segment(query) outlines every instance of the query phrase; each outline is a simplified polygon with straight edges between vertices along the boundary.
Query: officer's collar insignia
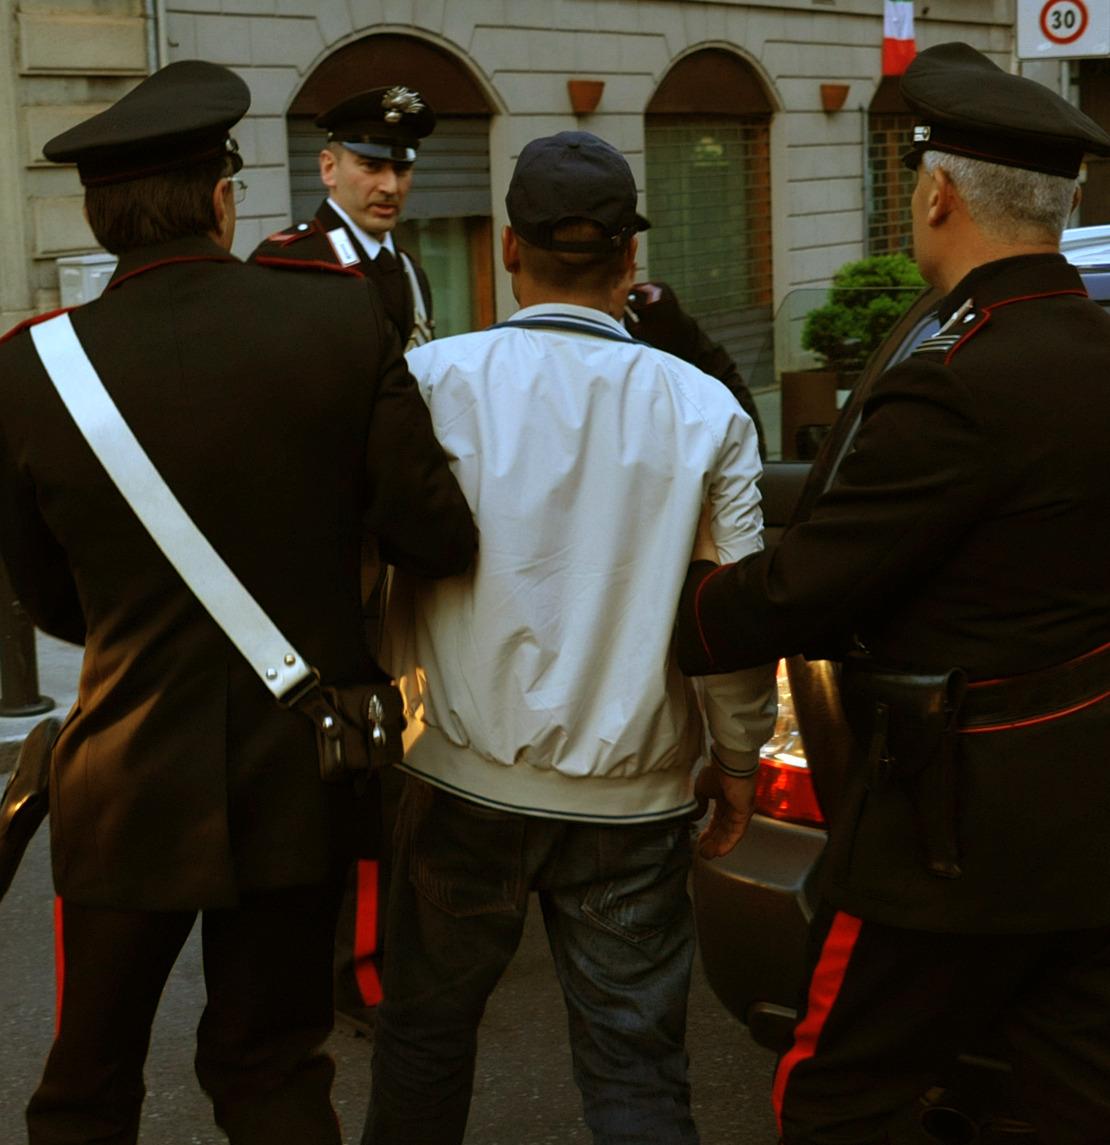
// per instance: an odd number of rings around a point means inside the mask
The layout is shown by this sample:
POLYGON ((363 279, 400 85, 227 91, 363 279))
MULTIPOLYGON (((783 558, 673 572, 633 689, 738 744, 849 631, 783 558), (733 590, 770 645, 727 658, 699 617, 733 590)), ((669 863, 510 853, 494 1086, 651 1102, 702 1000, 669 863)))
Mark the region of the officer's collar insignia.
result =
POLYGON ((932 128, 928 125, 915 125, 913 132, 913 142, 916 144, 930 141, 932 128))
POLYGON ((382 96, 382 107, 387 109, 384 118, 386 122, 393 124, 400 122, 404 114, 415 114, 423 110, 424 106, 418 94, 402 86, 393 86, 382 96))
POLYGON ((969 298, 959 306, 935 334, 921 342, 913 351, 913 356, 939 352, 946 353, 950 350, 967 334, 968 328, 979 316, 975 309, 973 299, 969 298))

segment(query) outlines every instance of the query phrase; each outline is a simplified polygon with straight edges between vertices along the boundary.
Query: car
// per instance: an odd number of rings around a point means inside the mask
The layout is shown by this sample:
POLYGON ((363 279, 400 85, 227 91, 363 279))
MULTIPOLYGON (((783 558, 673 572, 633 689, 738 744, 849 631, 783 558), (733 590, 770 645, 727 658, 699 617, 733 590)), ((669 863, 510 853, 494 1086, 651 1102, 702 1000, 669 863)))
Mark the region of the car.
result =
MULTIPOLYGON (((825 824, 843 788, 851 750, 838 700, 835 664, 793 657, 779 664, 779 715, 773 737, 762 749, 756 792, 756 810, 742 843, 728 855, 714 860, 695 858, 692 882, 699 947, 706 978, 718 998, 762 1046, 781 1052, 789 1047, 805 974, 807 931, 814 910, 816 878, 826 838, 825 824)), ((876 379, 937 329, 938 291, 927 289, 914 299, 864 367, 815 461, 770 460, 763 477, 765 535, 769 544, 795 516, 804 516, 813 500, 829 485, 857 430, 861 406, 876 379)), ((1035 1130, 1010 1114, 1012 1074, 994 1046, 975 1046, 962 1055, 945 1085, 925 1093, 891 1130, 891 1143, 938 1142, 955 1145, 1005 1140, 1013 1145, 1034 1145, 1035 1130)), ((1080 270, 1089 295, 1110 310, 1110 226, 1066 230, 1060 249, 1080 270)), ((766 392, 757 395, 762 413, 776 395, 766 392)), ((798 300, 784 302, 797 328, 798 300)), ((791 356, 781 346, 774 353, 776 364, 791 356)), ((776 423, 773 404, 767 422, 776 423)))

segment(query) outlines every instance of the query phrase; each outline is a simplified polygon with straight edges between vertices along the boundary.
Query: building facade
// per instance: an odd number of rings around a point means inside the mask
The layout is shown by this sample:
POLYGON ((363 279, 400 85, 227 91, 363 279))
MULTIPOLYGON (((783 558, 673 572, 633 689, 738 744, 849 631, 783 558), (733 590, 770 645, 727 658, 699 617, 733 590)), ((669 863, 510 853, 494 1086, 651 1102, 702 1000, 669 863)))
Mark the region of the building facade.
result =
MULTIPOLYGON (((58 304, 58 258, 96 251, 81 213, 81 190, 74 170, 45 163, 40 152, 45 139, 115 99, 156 66, 178 59, 202 58, 232 66, 252 87, 252 110, 236 132, 246 163, 247 198, 241 209, 235 252, 245 255, 266 235, 312 213, 321 196, 315 162, 323 136, 311 122, 317 113, 353 90, 400 82, 424 92, 441 122, 422 150, 400 241, 417 252, 433 281, 441 334, 474 328, 510 314, 514 306, 507 278, 498 266, 499 232, 506 221, 503 196, 516 156, 530 138, 573 127, 593 131, 620 147, 630 159, 652 229, 641 238, 644 275, 669 281, 688 307, 744 361, 762 336, 776 303, 795 287, 823 285, 846 260, 908 247, 908 176, 898 163, 910 122, 893 81, 881 78, 882 0, 202 0, 0 0, 4 35, 0 58, 0 163, 6 173, 0 203, 0 326, 58 304)), ((931 0, 915 5, 917 47, 960 38, 1014 68, 1013 0, 931 0)), ((1075 97, 1105 102, 1110 77, 1054 63, 1023 69, 1059 89, 1074 77, 1075 97)))

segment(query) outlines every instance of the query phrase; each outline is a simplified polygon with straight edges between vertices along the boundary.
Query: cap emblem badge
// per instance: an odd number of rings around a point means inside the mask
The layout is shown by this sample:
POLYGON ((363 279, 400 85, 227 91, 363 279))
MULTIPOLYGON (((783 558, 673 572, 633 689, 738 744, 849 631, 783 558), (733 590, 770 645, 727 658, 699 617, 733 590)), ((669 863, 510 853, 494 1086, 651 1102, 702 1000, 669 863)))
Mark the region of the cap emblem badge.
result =
POLYGON ((415 114, 425 109, 419 94, 401 86, 396 86, 391 88, 383 95, 382 106, 386 111, 384 118, 386 122, 393 124, 400 122, 404 114, 415 114))

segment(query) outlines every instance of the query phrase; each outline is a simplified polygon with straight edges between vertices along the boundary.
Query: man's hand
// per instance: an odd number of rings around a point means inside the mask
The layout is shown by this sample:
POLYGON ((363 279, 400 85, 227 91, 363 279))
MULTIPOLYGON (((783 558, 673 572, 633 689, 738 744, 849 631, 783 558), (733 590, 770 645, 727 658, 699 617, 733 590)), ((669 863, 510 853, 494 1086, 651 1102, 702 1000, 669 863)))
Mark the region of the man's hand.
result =
POLYGON ((714 805, 710 822, 698 838, 699 853, 704 858, 715 858, 728 854, 740 840, 745 832, 754 810, 756 775, 743 779, 730 777, 711 761, 697 774, 695 793, 701 805, 712 799, 714 805))

